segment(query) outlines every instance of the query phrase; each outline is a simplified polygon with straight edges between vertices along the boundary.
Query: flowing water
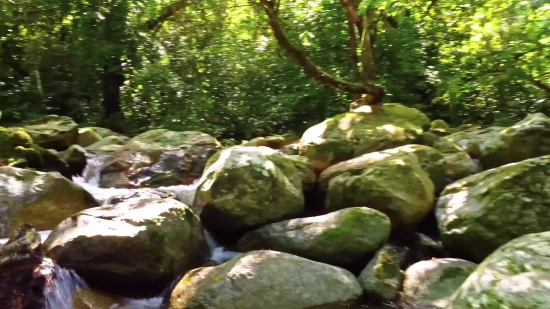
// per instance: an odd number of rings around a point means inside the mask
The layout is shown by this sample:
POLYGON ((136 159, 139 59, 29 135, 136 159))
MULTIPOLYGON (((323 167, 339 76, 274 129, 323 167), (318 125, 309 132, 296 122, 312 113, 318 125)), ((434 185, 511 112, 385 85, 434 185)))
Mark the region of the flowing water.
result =
MULTIPOLYGON (((55 282, 46 289, 46 309, 160 309, 165 295, 169 293, 175 282, 169 286, 157 297, 142 299, 127 298, 109 294, 91 289, 74 271, 61 268, 55 264, 55 282)), ((155 190, 153 189, 133 189, 99 188, 100 173, 99 173, 104 157, 88 158, 88 164, 81 177, 74 176, 73 181, 89 192, 100 204, 105 205, 110 203, 114 197, 131 194, 140 190, 155 190)), ((229 251, 219 245, 208 231, 203 230, 211 253, 210 259, 214 262, 222 263, 235 257, 240 253, 229 251)), ((197 184, 163 187, 158 189, 173 192, 179 200, 187 205, 193 204, 197 184)), ((366 305, 344 306, 339 305, 323 307, 317 309, 359 309, 363 308, 380 309, 398 308, 392 304, 372 306, 366 305)), ((39 231, 41 237, 44 241, 49 235, 51 231, 39 231)), ((0 239, 0 244, 5 243, 8 239, 0 239)))

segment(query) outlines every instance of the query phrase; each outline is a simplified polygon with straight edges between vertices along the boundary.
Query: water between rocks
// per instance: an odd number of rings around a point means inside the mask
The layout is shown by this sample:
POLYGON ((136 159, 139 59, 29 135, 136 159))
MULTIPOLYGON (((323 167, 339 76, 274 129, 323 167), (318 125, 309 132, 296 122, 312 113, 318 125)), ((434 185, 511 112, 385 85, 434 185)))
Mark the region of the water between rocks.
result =
MULTIPOLYGON (((170 291, 172 285, 168 286, 161 294, 155 297, 144 299, 137 299, 121 297, 92 289, 73 271, 55 265, 55 283, 46 291, 47 297, 45 309, 160 309, 162 305, 162 300, 170 291)), ((82 177, 73 177, 73 181, 92 194, 99 203, 106 205, 116 196, 146 189, 133 189, 99 188, 99 174, 102 158, 90 158, 82 177)), ((235 257, 238 253, 226 250, 218 244, 209 232, 205 230, 205 235, 211 254, 211 260, 218 263, 222 263, 235 257)), ((180 201, 188 205, 192 204, 196 190, 196 183, 191 185, 183 185, 160 188, 173 192, 180 201)), ((315 309, 362 309, 366 308, 377 309, 383 309, 398 308, 392 304, 374 306, 366 305, 357 305, 351 306, 339 305, 323 306, 315 309)), ((51 231, 39 231, 43 241, 48 237, 51 231)), ((0 244, 6 243, 7 239, 0 239, 0 244)))

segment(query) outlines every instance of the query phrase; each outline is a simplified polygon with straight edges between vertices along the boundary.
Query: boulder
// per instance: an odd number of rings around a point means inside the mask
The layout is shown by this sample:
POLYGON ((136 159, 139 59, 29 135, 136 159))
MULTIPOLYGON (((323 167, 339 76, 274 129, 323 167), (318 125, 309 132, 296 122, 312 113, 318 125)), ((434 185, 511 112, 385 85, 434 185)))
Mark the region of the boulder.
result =
POLYGON ((220 233, 244 230, 257 227, 260 225, 279 221, 288 217, 298 215, 304 208, 304 197, 302 191, 302 177, 293 160, 277 151, 267 147, 254 147, 237 146, 227 148, 216 154, 209 160, 203 175, 199 182, 194 208, 200 216, 203 223, 212 233, 220 233))
POLYGON ((550 210, 550 191, 548 187, 548 171, 550 167, 550 156, 545 156, 507 165, 470 176, 447 186, 441 195, 436 206, 436 216, 444 247, 449 250, 452 256, 462 258, 476 262, 480 262, 500 246, 513 239, 526 234, 547 231, 550 224, 550 218, 547 214, 550 210))
POLYGON ((192 131, 176 132, 163 129, 158 129, 145 132, 133 138, 107 158, 101 172, 101 187, 126 187, 129 183, 133 186, 155 187, 185 184, 190 184, 200 177, 208 159, 221 148, 221 144, 213 137, 207 134, 192 131))
POLYGON ((381 301, 388 301, 392 302, 397 300, 403 280, 403 275, 401 271, 401 267, 405 260, 407 252, 405 249, 390 245, 385 245, 377 252, 373 258, 359 275, 358 280, 364 292, 365 296, 381 301))
POLYGON ((498 137, 484 144, 481 152, 480 163, 484 169, 488 169, 544 155, 550 155, 550 118, 541 113, 537 113, 528 116, 521 121, 500 131, 498 137))
POLYGON ((407 232, 411 231, 429 214, 433 207, 435 188, 428 174, 423 170, 419 158, 413 153, 405 151, 386 151, 367 154, 333 166, 323 172, 319 178, 320 188, 326 192, 325 208, 332 210, 361 206, 371 208, 381 211, 390 217, 394 231, 407 232))
POLYGON ((237 257, 219 266, 195 269, 186 274, 172 291, 168 298, 166 308, 171 309, 281 309, 305 309, 317 306, 349 302, 358 299, 362 293, 360 286, 353 274, 343 269, 284 253, 273 251, 253 251, 237 257))
POLYGON ((243 144, 243 146, 265 146, 274 149, 282 149, 287 145, 296 141, 300 138, 294 134, 288 134, 286 135, 279 135, 264 137, 257 137, 243 144))
POLYGON ((98 207, 82 211, 61 222, 51 233, 42 246, 47 256, 57 261, 60 266, 73 269, 85 278, 93 281, 134 286, 140 285, 165 284, 181 274, 199 265, 207 259, 209 252, 198 217, 185 205, 173 199, 166 198, 162 199, 132 199, 115 204, 98 207))
POLYGON ((434 134, 440 135, 442 136, 450 134, 451 129, 449 125, 443 120, 439 119, 435 119, 437 120, 432 121, 430 125, 429 131, 434 134))
POLYGON ((501 308, 528 309, 550 308, 550 232, 525 235, 515 239, 502 246, 477 267, 474 272, 470 275, 451 297, 445 309, 501 308))
POLYGON ((122 148, 122 146, 128 142, 129 138, 124 136, 118 136, 114 135, 103 138, 99 141, 95 143, 90 145, 85 148, 88 152, 98 154, 111 154, 118 150, 122 148))
POLYGON ((338 176, 346 173, 359 174, 373 165, 379 162, 413 154, 416 158, 421 167, 428 175, 436 187, 442 188, 445 183, 445 170, 446 162, 442 154, 432 147, 421 145, 406 145, 383 151, 369 153, 350 160, 344 161, 327 168, 319 177, 320 187, 325 191, 328 187, 330 180, 338 176))
POLYGON ((93 128, 82 128, 78 130, 78 145, 82 147, 86 147, 91 145, 103 139, 103 137, 94 131, 93 128))
POLYGON ((98 206, 94 198, 86 191, 66 178, 55 172, 44 173, 30 170, 5 166, 0 168, 0 237, 4 237, 14 231, 14 229, 24 223, 29 223, 39 230, 51 230, 61 221, 75 213, 85 209, 98 206))
POLYGON ((417 305, 438 307, 443 308, 448 304, 451 297, 454 293, 464 282, 472 272, 476 269, 477 265, 471 262, 463 260, 450 258, 444 259, 434 259, 427 261, 421 261, 409 267, 405 272, 405 279, 403 285, 403 291, 400 303, 411 305, 417 305))
POLYGON ((441 153, 445 160, 445 174, 448 179, 457 180, 468 176, 477 171, 473 161, 466 151, 456 144, 434 134, 426 131, 423 135, 424 140, 423 144, 432 147, 441 153))
POLYGON ((106 138, 112 136, 120 137, 128 139, 127 137, 122 134, 118 133, 106 128, 98 127, 88 127, 82 129, 90 130, 97 134, 102 138, 106 138))
POLYGON ((0 245, 0 308, 11 309, 34 309, 43 308, 44 302, 44 291, 50 278, 44 277, 41 271, 41 267, 43 258, 40 246, 41 239, 39 234, 29 225, 25 224, 18 227, 5 245, 0 245))
POLYGON ((372 254, 385 243, 389 236, 391 230, 390 219, 381 212, 367 208, 355 207, 333 212, 326 215, 289 220, 266 225, 254 231, 248 233, 237 242, 236 249, 242 252, 263 249, 268 249, 297 255, 309 259, 333 265, 345 267, 364 261, 366 257, 372 254))
POLYGON ((499 138, 500 131, 504 129, 503 127, 498 127, 494 126, 489 128, 479 129, 474 128, 467 130, 463 131, 459 131, 450 135, 444 137, 444 139, 457 145, 461 147, 471 158, 476 159, 481 157, 482 152, 487 146, 491 142, 499 138))
POLYGON ((421 140, 423 129, 429 127, 429 119, 417 109, 406 107, 400 104, 389 103, 382 106, 363 106, 353 111, 338 115, 308 129, 303 135, 300 142, 300 154, 309 158, 316 172, 319 173, 331 165, 354 158, 369 152, 379 151, 417 142, 421 140))
POLYGON ((35 143, 44 148, 51 148, 60 151, 67 149, 71 144, 77 144, 78 140, 78 126, 70 117, 54 115, 50 115, 34 121, 24 123, 20 128, 29 134, 35 143))
POLYGON ((70 170, 72 175, 80 175, 86 166, 87 164, 87 152, 82 146, 76 145, 71 145, 68 149, 62 152, 58 153, 58 157, 68 164, 70 170))

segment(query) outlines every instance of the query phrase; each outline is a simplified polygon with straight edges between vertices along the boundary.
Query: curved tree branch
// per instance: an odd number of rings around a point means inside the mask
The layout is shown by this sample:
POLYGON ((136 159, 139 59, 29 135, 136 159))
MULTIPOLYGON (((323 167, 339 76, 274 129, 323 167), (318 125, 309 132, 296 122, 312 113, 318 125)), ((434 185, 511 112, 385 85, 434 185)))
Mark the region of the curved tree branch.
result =
POLYGON ((148 20, 145 24, 146 28, 150 30, 154 30, 159 28, 163 23, 174 15, 181 10, 185 9, 189 5, 188 0, 179 0, 163 8, 159 16, 153 19, 148 20))
POLYGON ((280 19, 274 10, 274 5, 273 1, 265 0, 260 0, 260 2, 266 12, 273 34, 281 48, 302 67, 307 76, 321 83, 326 86, 345 92, 353 94, 370 94, 376 97, 380 97, 383 96, 383 90, 380 86, 373 84, 361 84, 348 82, 332 76, 320 69, 306 56, 304 52, 291 43, 286 36, 282 28, 280 19))

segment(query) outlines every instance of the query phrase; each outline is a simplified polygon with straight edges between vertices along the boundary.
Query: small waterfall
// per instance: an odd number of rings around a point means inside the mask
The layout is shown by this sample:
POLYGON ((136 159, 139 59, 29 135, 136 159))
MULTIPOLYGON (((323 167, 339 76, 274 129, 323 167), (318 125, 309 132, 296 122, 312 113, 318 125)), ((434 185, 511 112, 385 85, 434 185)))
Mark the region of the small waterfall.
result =
POLYGON ((208 245, 211 255, 210 260, 218 263, 222 263, 226 261, 230 260, 237 256, 243 253, 235 252, 226 250, 223 246, 220 246, 208 230, 204 229, 204 233, 206 241, 208 245))

